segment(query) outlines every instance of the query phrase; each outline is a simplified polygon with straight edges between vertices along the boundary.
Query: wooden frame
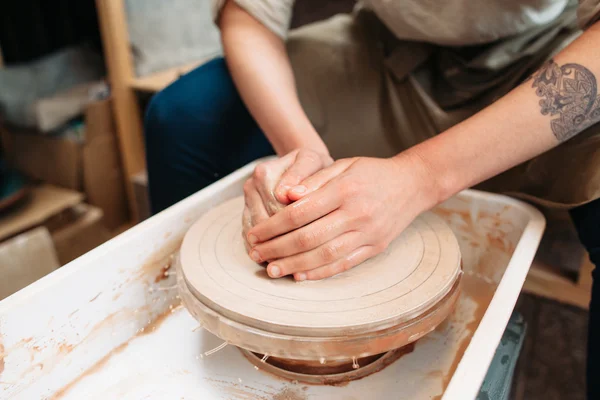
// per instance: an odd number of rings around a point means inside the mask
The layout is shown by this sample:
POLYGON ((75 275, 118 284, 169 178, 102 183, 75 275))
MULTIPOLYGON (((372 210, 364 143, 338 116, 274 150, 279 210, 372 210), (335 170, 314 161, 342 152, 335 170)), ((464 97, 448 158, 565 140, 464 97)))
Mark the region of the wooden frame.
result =
POLYGON ((113 112, 116 124, 126 181, 129 205, 134 222, 139 220, 140 215, 135 200, 132 178, 146 168, 142 121, 140 108, 136 94, 136 90, 153 93, 159 91, 165 87, 185 73, 200 65, 202 61, 163 71, 144 77, 136 77, 133 60, 130 51, 128 31, 124 0, 96 0, 97 9, 107 67, 113 100, 113 112))
POLYGON ((113 102, 113 112, 115 119, 126 180, 127 192, 130 210, 134 220, 139 220, 139 215, 135 202, 131 177, 145 169, 145 157, 142 126, 140 109, 134 91, 130 89, 129 84, 134 75, 133 62, 129 48, 129 37, 123 0, 96 0, 97 9, 113 102))
POLYGON ((590 260, 586 251, 580 268, 578 280, 574 281, 557 273, 556 268, 546 265, 534 260, 523 287, 524 292, 543 297, 563 303, 579 307, 588 310, 591 296, 592 278, 591 273, 594 267, 590 260))

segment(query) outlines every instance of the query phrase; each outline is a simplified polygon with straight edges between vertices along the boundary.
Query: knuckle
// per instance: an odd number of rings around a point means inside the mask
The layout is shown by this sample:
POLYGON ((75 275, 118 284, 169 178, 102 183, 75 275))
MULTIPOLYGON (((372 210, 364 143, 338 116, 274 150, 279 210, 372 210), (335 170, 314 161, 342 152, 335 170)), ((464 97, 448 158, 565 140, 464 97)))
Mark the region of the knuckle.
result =
POLYGON ((342 181, 341 187, 342 193, 345 198, 351 198, 358 194, 359 190, 359 185, 355 182, 351 180, 346 179, 342 181))
POLYGON ((374 215, 374 211, 372 206, 366 202, 360 202, 357 206, 357 210, 358 214, 369 219, 371 219, 374 215))
POLYGON ((253 188, 253 183, 252 179, 248 179, 244 184, 243 186, 243 190, 245 195, 249 195, 253 188))
POLYGON ((306 213, 305 212, 302 208, 298 207, 296 208, 291 208, 287 213, 287 218, 290 223, 295 226, 301 224, 302 224, 304 218, 306 213))
POLYGON ((267 174, 268 166, 264 163, 257 165, 254 170, 253 176, 254 178, 259 180, 263 180, 266 178, 267 174))
POLYGON ((338 258, 339 250, 338 246, 332 244, 328 244, 321 247, 320 254, 321 252, 321 258, 327 262, 330 262, 335 260, 338 258))
MULTIPOLYGON (((370 225, 373 223, 374 215, 372 208, 366 204, 357 204, 354 210, 354 218, 356 222, 360 225, 370 225)), ((370 226, 365 227, 368 229, 370 226)))
POLYGON ((350 270, 353 266, 353 265, 350 260, 346 259, 344 259, 340 264, 340 271, 343 272, 350 270))
POLYGON ((273 249, 268 246, 257 246, 255 249, 258 253, 262 261, 266 260, 270 260, 276 257, 274 253, 273 249))
POLYGON ((297 244, 298 248, 303 250, 311 248, 314 244, 315 236, 311 231, 304 231, 299 233, 297 237, 297 244))

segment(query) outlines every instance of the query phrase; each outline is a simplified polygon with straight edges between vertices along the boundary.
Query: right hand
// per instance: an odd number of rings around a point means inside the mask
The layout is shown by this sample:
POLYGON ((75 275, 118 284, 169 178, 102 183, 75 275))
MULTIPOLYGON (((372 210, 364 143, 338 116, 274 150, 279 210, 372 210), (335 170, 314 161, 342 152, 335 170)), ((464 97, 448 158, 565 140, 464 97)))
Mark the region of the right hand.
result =
MULTIPOLYGON (((333 159, 327 154, 304 148, 293 151, 278 159, 267 161, 257 165, 252 176, 244 184, 245 205, 242 224, 244 240, 247 240, 247 232, 254 226, 270 217, 291 202, 288 196, 288 191, 293 187, 320 170, 329 166, 333 163, 333 159)), ((246 241, 246 247, 248 251, 250 247, 246 241)))

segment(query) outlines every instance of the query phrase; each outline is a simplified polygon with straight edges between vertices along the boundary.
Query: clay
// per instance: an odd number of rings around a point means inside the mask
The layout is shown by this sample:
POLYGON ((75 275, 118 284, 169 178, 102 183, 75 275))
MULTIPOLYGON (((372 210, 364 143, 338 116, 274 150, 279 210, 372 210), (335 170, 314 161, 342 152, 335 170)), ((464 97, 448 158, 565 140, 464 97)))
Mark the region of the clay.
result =
POLYGON ((273 279, 268 277, 263 267, 253 262, 247 255, 241 235, 241 216, 244 203, 243 198, 235 198, 213 209, 196 222, 185 236, 177 265, 177 277, 180 294, 185 306, 200 322, 202 326, 231 344, 269 356, 302 360, 317 360, 324 355, 329 361, 346 360, 353 356, 360 358, 383 353, 414 341, 431 331, 452 311, 460 289, 460 254, 457 241, 449 227, 438 217, 430 213, 423 214, 382 254, 340 275, 321 281, 295 282, 292 278, 273 279))
POLYGON ((186 234, 181 249, 181 264, 185 279, 193 294, 208 307, 231 319, 256 328, 281 333, 291 333, 308 336, 380 329, 406 321, 420 314, 449 292, 460 271, 460 254, 457 241, 450 229, 440 218, 428 213, 421 216, 396 239, 384 253, 340 275, 320 281, 295 282, 292 278, 272 279, 268 277, 263 267, 253 262, 247 255, 241 235, 241 216, 244 202, 243 198, 235 198, 215 208, 203 216, 186 234))

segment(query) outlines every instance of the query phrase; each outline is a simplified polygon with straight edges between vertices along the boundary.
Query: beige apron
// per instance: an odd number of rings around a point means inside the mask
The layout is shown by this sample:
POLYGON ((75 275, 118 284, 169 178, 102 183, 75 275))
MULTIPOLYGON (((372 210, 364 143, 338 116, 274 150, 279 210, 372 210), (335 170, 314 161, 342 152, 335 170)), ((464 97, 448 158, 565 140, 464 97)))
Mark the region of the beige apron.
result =
MULTIPOLYGON (((431 137, 473 114, 505 94, 538 68, 545 61, 579 35, 575 13, 577 4, 573 2, 558 19, 545 26, 538 27, 521 35, 487 45, 457 48, 451 48, 397 40, 371 12, 359 9, 351 15, 339 15, 324 21, 305 26, 290 33, 287 45, 303 107, 335 158, 355 156, 388 157, 431 137)), ((566 208, 582 204, 600 197, 600 123, 575 138, 536 158, 512 169, 480 185, 481 189, 525 198, 542 205, 566 208)))

